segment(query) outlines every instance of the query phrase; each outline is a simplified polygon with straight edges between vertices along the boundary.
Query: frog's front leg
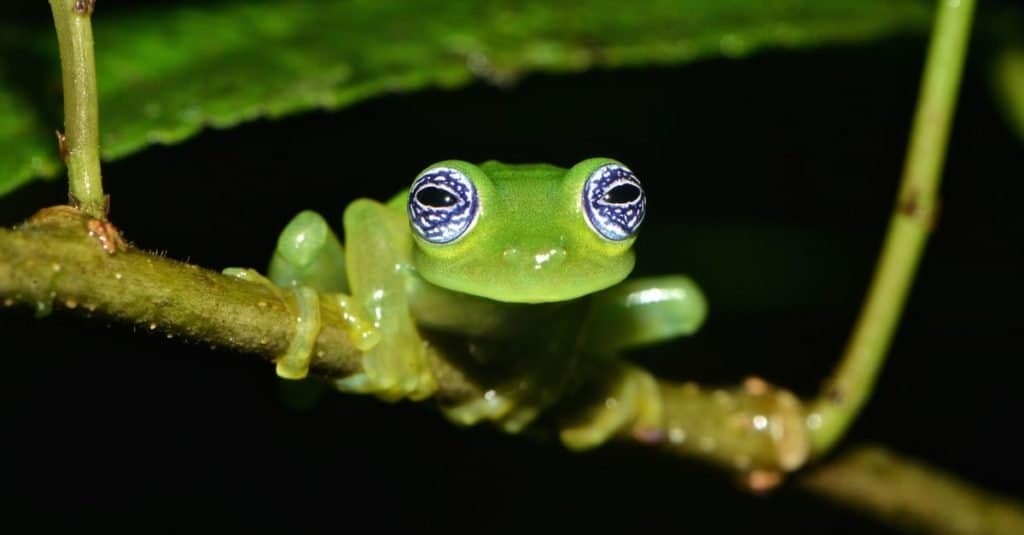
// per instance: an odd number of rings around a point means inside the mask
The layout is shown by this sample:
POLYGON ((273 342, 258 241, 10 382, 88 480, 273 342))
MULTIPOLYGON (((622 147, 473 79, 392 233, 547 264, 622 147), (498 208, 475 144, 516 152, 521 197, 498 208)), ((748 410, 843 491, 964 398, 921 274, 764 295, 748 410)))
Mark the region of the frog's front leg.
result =
POLYGON ((703 323, 707 310, 703 294, 692 280, 682 275, 632 279, 594 295, 585 332, 584 353, 605 363, 594 370, 609 385, 603 401, 574 422, 563 427, 561 437, 565 444, 574 449, 584 449, 599 445, 615 434, 628 428, 637 433, 659 428, 662 417, 661 397, 655 379, 645 369, 611 358, 621 350, 660 342, 694 333, 703 323))
POLYGON ((407 279, 410 275, 412 238, 404 214, 374 201, 363 199, 351 203, 344 215, 344 225, 347 242, 346 266, 349 285, 356 313, 367 318, 373 324, 380 340, 362 354, 362 372, 335 382, 336 387, 344 391, 375 394, 385 399, 395 400, 407 397, 418 400, 428 397, 436 391, 437 386, 427 359, 424 345, 411 316, 407 294, 407 279))
POLYGON ((663 418, 661 398, 656 379, 644 369, 620 360, 612 360, 599 367, 591 376, 603 383, 604 392, 584 413, 569 421, 561 427, 560 438, 567 447, 578 450, 588 449, 602 444, 614 435, 628 428, 637 434, 660 428, 663 418))
POLYGON ((307 210, 296 215, 286 226, 279 237, 268 271, 269 278, 277 285, 283 287, 300 287, 307 286, 322 292, 348 292, 344 249, 337 237, 323 218, 315 212, 307 210))
POLYGON ((707 303, 700 289, 690 278, 680 275, 661 276, 630 279, 593 295, 585 336, 585 353, 611 355, 626 349, 655 344, 675 338, 692 334, 700 328, 707 314, 707 303))
POLYGON ((294 304, 296 328, 286 351, 276 359, 276 374, 285 379, 301 379, 307 376, 314 346, 321 327, 320 311, 322 296, 335 303, 342 311, 341 316, 355 346, 363 350, 375 344, 378 336, 371 324, 355 313, 346 313, 350 309, 354 309, 348 296, 329 293, 347 290, 344 249, 322 216, 311 211, 303 211, 290 221, 280 235, 268 270, 269 280, 253 270, 237 268, 224 269, 225 274, 248 281, 287 289, 294 304))

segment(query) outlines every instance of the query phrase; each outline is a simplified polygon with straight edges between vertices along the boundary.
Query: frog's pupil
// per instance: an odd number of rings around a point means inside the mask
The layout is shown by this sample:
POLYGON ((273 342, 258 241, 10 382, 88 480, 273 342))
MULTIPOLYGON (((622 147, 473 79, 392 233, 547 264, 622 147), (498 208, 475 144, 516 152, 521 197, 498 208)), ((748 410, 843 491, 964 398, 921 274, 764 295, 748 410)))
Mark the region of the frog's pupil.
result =
POLYGON ((441 208, 453 206, 457 204, 457 200, 454 195, 442 188, 428 186, 419 190, 416 194, 416 198, 419 203, 431 207, 441 208))
POLYGON ((636 186, 631 184, 622 184, 613 188, 603 196, 603 201, 614 204, 626 204, 635 201, 640 197, 641 193, 640 189, 636 186))

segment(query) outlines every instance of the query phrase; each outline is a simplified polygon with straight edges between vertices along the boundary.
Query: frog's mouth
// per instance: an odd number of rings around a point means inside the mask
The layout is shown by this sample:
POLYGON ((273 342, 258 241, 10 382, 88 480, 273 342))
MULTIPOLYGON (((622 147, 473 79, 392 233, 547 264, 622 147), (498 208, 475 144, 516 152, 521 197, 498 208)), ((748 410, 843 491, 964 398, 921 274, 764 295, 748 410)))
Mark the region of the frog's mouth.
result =
POLYGON ((475 262, 434 259, 425 256, 417 259, 418 272, 428 282, 444 288, 497 301, 513 303, 545 303, 570 300, 605 289, 624 280, 632 270, 636 258, 631 251, 613 258, 603 258, 597 261, 573 258, 562 249, 554 249, 521 253, 514 249, 505 250, 502 261, 475 262))

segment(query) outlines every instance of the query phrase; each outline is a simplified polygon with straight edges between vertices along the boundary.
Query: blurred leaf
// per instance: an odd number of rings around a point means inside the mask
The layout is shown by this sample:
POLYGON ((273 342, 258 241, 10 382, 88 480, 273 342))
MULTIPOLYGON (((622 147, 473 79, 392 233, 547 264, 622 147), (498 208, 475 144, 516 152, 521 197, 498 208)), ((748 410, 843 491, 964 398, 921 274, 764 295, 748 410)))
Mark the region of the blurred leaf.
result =
MULTIPOLYGON (((380 94, 434 87, 456 88, 478 78, 504 85, 531 71, 572 72, 590 68, 679 63, 712 57, 737 57, 767 47, 811 47, 828 43, 859 42, 888 35, 927 30, 932 3, 922 0, 654 0, 627 5, 619 0, 518 0, 466 1, 438 0, 293 0, 220 3, 201 8, 170 5, 121 13, 98 11, 94 17, 104 158, 117 158, 154 143, 176 143, 209 126, 223 128, 262 116, 276 117, 314 108, 337 109, 380 94)), ((0 195, 35 177, 54 175, 59 169, 52 131, 59 124, 58 59, 51 27, 20 28, 0 23, 0 35, 27 34, 25 38, 0 40, 0 195)))
POLYGON ((996 60, 995 71, 995 85, 999 100, 1005 111, 1005 115, 1010 124, 1014 128, 1020 140, 1024 142, 1024 45, 1006 46, 996 60))
POLYGON ((17 92, 8 89, 7 79, 10 75, 0 72, 0 101, 0 161, 0 196, 21 183, 35 176, 53 176, 60 169, 57 158, 56 140, 52 129, 41 122, 29 100, 17 92))

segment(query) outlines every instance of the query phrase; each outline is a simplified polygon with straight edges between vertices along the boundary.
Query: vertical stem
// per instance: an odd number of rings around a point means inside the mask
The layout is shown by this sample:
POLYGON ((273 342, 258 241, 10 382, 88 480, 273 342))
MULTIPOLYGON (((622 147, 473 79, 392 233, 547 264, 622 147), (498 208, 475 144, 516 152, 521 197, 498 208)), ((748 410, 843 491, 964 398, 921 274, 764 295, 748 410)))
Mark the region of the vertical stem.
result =
POLYGON ((974 0, 940 0, 934 26, 897 202, 869 292, 839 365, 809 409, 808 425, 814 453, 825 453, 842 437, 870 396, 877 375, 883 363, 937 210, 937 193, 970 30, 974 0))
POLYGON ((100 164, 98 110, 91 16, 95 0, 50 0, 59 43, 63 83, 65 126, 65 137, 62 149, 68 170, 70 199, 72 203, 93 217, 105 220, 106 202, 102 187, 100 164))

